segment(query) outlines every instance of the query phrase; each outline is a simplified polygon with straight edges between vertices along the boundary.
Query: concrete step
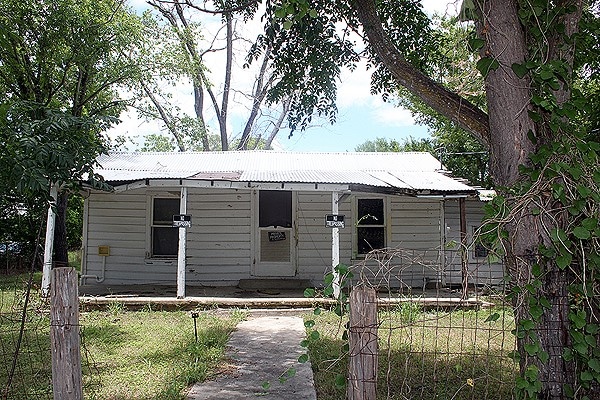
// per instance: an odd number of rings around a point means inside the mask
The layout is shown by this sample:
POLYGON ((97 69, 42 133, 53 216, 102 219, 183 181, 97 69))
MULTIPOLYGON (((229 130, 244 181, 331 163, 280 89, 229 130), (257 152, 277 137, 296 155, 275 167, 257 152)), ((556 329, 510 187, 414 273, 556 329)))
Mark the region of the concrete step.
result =
POLYGON ((309 280, 303 279, 277 278, 262 279, 259 278, 255 279, 240 279, 238 286, 239 288, 245 290, 284 290, 303 289, 311 287, 309 280))

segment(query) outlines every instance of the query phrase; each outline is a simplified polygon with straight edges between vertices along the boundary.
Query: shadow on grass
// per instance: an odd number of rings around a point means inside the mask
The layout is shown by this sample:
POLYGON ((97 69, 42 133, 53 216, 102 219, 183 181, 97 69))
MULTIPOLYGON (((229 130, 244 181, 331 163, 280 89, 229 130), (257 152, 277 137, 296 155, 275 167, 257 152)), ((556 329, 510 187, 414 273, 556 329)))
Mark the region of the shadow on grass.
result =
MULTIPOLYGON (((506 355, 496 351, 489 351, 484 354, 460 354, 412 352, 408 349, 395 349, 388 353, 387 349, 380 349, 378 380, 378 399, 385 399, 495 399, 502 400, 514 398, 513 391, 515 376, 517 370, 515 365, 506 355)), ((335 377, 339 374, 346 376, 348 363, 347 355, 339 359, 344 341, 322 337, 317 341, 312 341, 309 348, 317 392, 319 400, 335 400, 344 398, 346 389, 335 385, 335 377)))

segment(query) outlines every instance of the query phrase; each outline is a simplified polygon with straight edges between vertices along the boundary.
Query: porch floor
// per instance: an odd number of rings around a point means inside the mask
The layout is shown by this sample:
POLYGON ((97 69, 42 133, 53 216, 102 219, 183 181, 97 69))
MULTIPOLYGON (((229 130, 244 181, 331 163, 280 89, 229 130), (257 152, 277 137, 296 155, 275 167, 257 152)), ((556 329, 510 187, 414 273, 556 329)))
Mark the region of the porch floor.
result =
MULTIPOLYGON (((305 298, 302 289, 242 289, 238 287, 213 287, 187 286, 186 291, 186 297, 181 299, 176 297, 176 286, 152 285, 84 285, 79 287, 80 303, 84 308, 102 308, 117 302, 133 309, 148 306, 165 309, 183 309, 188 310, 202 308, 310 308, 318 306, 325 307, 334 305, 336 301, 330 298, 317 297, 313 298, 305 298)), ((406 302, 416 302, 427 308, 482 308, 494 306, 475 292, 469 294, 469 299, 461 299, 461 293, 444 289, 431 289, 423 291, 419 289, 414 291, 410 294, 404 293, 393 293, 383 292, 379 293, 379 307, 386 307, 393 306, 406 302)))

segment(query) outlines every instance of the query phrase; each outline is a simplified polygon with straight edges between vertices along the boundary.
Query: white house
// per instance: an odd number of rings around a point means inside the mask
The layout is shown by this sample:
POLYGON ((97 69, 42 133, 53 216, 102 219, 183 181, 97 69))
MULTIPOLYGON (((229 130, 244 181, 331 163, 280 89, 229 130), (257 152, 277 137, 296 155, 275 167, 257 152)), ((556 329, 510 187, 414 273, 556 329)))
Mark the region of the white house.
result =
MULTIPOLYGON (((419 256, 424 262, 399 265, 395 273, 404 286, 422 286, 424 282, 445 282, 447 271, 455 272, 456 260, 448 259, 447 240, 458 231, 458 199, 477 198, 476 189, 448 175, 437 160, 428 153, 297 153, 266 151, 238 152, 164 153, 112 153, 98 158, 100 166, 96 171, 115 189, 109 192, 89 189, 85 193, 82 282, 89 285, 177 284, 179 297, 185 297, 185 286, 202 285, 218 286, 236 285, 243 279, 277 279, 308 281, 315 285, 322 284, 324 275, 340 262, 350 265, 360 262, 371 249, 400 248, 419 256)), ((481 213, 473 212, 472 226, 479 225, 481 213)), ((480 205, 475 199, 467 202, 480 205)))

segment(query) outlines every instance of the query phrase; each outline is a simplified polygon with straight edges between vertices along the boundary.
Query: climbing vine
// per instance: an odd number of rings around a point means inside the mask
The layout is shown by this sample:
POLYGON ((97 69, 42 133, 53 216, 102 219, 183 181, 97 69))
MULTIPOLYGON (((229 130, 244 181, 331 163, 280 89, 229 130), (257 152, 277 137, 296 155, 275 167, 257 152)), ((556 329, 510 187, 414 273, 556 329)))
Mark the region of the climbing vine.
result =
MULTIPOLYGON (((586 76, 586 65, 577 59, 578 55, 553 47, 553 43, 588 43, 588 37, 598 30, 597 18, 584 10, 579 32, 569 35, 564 16, 578 11, 577 5, 559 7, 547 1, 520 1, 519 19, 524 26, 529 26, 529 57, 524 63, 511 65, 512 72, 524 81, 528 79, 532 92, 527 112, 537 129, 529 131, 529 139, 538 150, 530 156, 530 165, 521 166, 522 181, 512 188, 498 188, 501 193, 488 207, 489 223, 494 226, 501 245, 510 240, 509 232, 519 225, 519 219, 532 215, 547 237, 539 239, 538 254, 516 255, 528 258, 529 271, 519 268, 509 271, 512 285, 510 296, 519 316, 514 332, 520 347, 511 356, 521 364, 521 373, 516 382, 517 398, 536 399, 542 393, 543 381, 549 379, 542 370, 552 363, 550 349, 540 339, 540 335, 551 330, 556 335, 568 335, 567 344, 561 356, 570 379, 566 382, 552 382, 563 386, 557 390, 568 398, 591 399, 600 391, 600 342, 599 338, 600 300, 600 169, 600 144, 597 133, 590 130, 592 104, 578 88, 577 77, 586 76), (565 321, 560 320, 560 310, 567 310, 568 315, 565 321), (556 304, 563 297, 568 304, 556 304)), ((501 66, 497 61, 484 57, 478 66, 483 74, 501 66)), ((475 42, 481 48, 483 43, 475 42)))

